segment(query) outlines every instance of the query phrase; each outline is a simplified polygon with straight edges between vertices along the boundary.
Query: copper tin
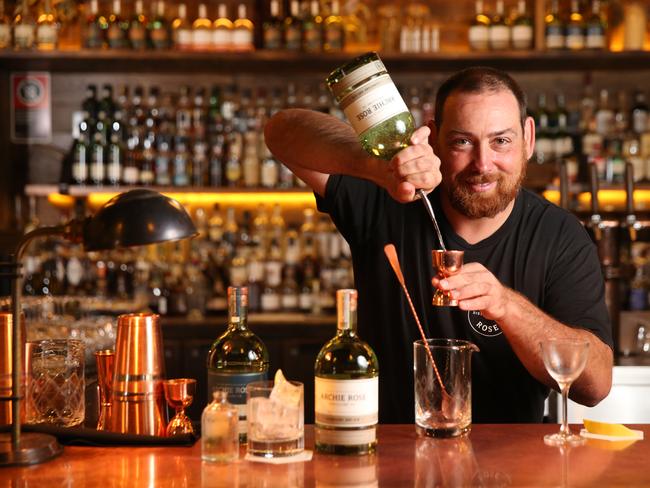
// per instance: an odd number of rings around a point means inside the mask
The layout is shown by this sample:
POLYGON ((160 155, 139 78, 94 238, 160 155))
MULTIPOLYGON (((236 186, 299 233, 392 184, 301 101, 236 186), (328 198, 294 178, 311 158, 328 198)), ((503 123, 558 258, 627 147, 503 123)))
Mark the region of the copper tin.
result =
MULTIPOLYGON (((8 425, 12 423, 12 415, 11 411, 12 405, 10 399, 12 395, 12 371, 13 355, 12 348, 13 318, 11 312, 0 312, 0 425, 8 425)), ((23 334, 22 333, 23 343, 25 339, 24 320, 22 320, 23 334)), ((24 401, 21 405, 22 416, 24 417, 24 401)), ((24 358, 28 364, 28 357, 26 354, 24 358)), ((26 368, 22 375, 28 370, 26 368)))
POLYGON ((161 331, 158 322, 158 314, 126 314, 118 317, 118 324, 116 344, 114 373, 112 386, 110 430, 115 432, 164 436, 167 423, 167 415, 163 388, 164 372, 164 358, 161 331))

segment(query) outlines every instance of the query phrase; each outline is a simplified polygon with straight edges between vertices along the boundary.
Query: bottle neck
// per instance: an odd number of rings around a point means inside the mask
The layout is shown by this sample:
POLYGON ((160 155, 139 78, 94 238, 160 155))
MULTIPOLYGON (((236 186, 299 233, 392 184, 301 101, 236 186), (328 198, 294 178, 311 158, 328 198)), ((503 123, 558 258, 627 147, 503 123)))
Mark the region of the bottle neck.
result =
POLYGON ((241 295, 236 295, 231 297, 228 304, 229 308, 229 318, 228 327, 235 329, 243 329, 247 328, 247 320, 248 306, 244 302, 241 295))

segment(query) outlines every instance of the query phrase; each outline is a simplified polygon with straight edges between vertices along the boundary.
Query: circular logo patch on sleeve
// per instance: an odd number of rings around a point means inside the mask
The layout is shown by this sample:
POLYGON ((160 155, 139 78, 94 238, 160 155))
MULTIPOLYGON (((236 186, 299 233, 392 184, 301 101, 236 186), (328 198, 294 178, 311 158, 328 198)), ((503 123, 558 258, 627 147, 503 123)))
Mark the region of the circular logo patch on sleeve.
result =
POLYGON ((494 337, 502 334, 502 331, 498 325, 495 321, 486 319, 481 315, 479 311, 468 311, 468 321, 472 329, 477 333, 483 336, 490 337, 494 337))

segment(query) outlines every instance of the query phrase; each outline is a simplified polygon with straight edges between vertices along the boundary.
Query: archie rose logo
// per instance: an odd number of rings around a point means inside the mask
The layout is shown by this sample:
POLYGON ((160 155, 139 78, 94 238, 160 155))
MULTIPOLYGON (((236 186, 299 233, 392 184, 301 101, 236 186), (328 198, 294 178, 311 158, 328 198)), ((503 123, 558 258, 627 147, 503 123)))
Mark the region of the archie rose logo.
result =
POLYGON ((480 313, 479 311, 468 311, 468 320, 473 330, 477 333, 484 336, 489 337, 493 337, 502 334, 502 331, 495 321, 485 319, 480 313))

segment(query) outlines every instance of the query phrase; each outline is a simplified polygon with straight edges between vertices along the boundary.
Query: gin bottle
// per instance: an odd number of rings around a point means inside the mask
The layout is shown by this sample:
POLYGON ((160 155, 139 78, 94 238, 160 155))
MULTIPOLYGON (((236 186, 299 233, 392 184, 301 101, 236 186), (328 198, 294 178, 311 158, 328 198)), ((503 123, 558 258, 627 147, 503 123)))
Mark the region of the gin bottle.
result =
POLYGON ((379 158, 389 160, 399 151, 408 146, 410 137, 414 129, 414 121, 405 103, 382 62, 376 52, 369 52, 356 58, 332 72, 326 80, 327 85, 357 134, 363 148, 369 153, 379 158))
POLYGON ((357 336, 356 329, 357 299, 357 291, 353 289, 337 290, 337 335, 323 346, 317 357, 315 365, 315 447, 318 452, 337 454, 365 454, 374 452, 377 444, 376 427, 378 420, 378 378, 379 370, 377 357, 371 348, 357 336))
POLYGON ((228 393, 223 390, 217 390, 212 393, 213 401, 204 408, 201 418, 201 460, 212 462, 228 462, 236 460, 239 454, 238 413, 238 409, 227 401, 228 393))
POLYGON ((210 393, 218 389, 225 390, 231 402, 235 405, 239 412, 239 436, 240 442, 246 442, 246 387, 249 382, 266 380, 269 366, 269 358, 267 348, 262 342, 247 326, 248 298, 248 287, 228 287, 228 300, 229 318, 227 330, 215 340, 209 351, 207 360, 208 378, 208 392, 210 393))

